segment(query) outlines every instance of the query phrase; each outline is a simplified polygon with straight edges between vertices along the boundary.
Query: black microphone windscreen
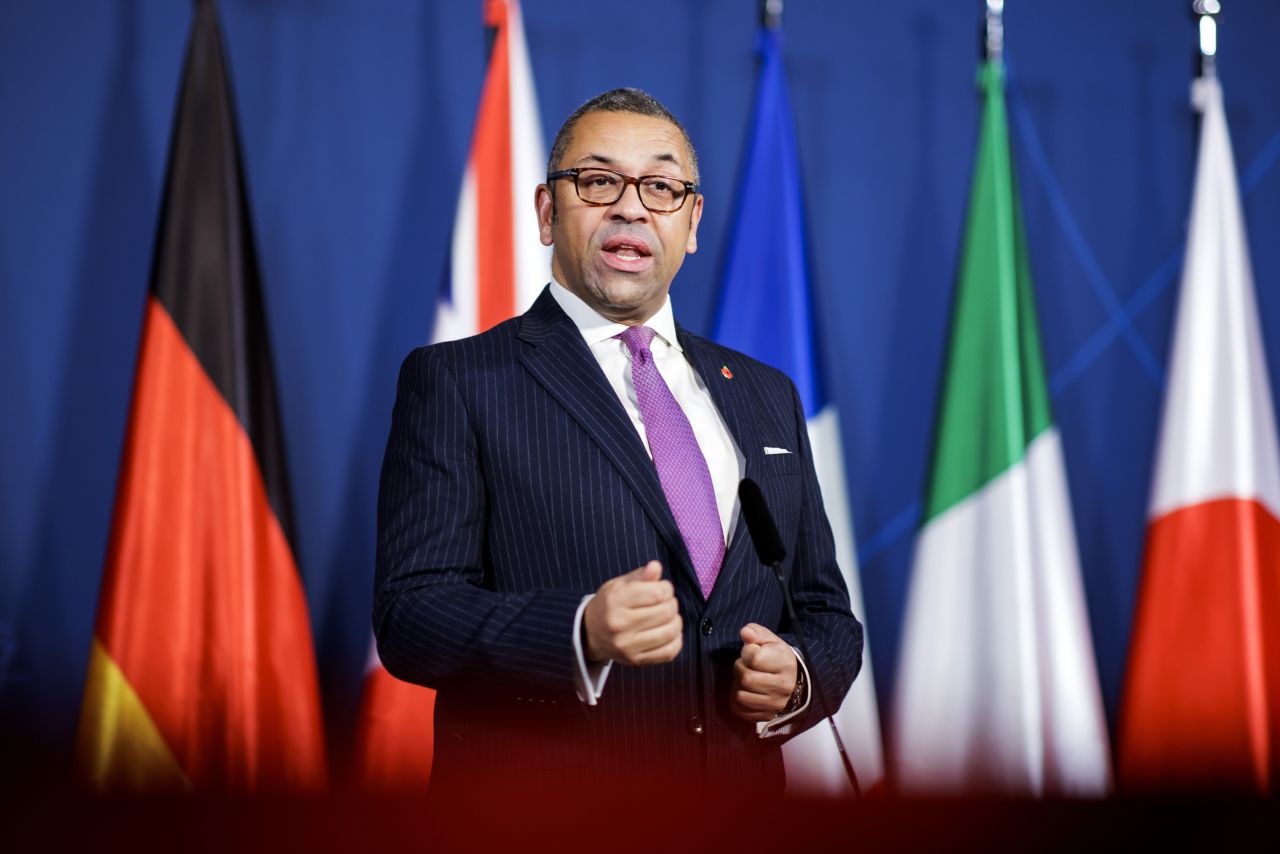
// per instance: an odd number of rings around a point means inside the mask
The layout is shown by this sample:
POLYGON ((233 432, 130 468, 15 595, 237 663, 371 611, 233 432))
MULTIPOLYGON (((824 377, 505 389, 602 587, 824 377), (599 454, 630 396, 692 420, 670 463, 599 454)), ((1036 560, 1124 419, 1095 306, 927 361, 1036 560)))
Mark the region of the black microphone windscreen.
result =
POLYGON ((762 563, 772 566, 781 563, 786 554, 785 549, 763 495, 758 485, 750 479, 743 478, 738 489, 742 515, 755 548, 762 563))

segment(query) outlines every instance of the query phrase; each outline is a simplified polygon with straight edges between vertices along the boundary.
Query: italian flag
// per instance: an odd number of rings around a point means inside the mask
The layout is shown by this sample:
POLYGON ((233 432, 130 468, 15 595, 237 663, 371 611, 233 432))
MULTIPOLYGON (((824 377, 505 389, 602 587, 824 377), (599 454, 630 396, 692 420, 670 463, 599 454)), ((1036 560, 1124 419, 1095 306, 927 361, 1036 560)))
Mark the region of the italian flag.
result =
POLYGON ((1079 567, 1060 438, 1053 421, 1046 384, 1028 256, 1010 151, 1001 62, 989 61, 978 77, 985 103, 943 383, 923 525, 918 537, 903 633, 892 728, 892 759, 896 786, 905 793, 990 793, 1032 795, 1103 795, 1110 787, 1109 747, 1079 567))
POLYGON ((1273 793, 1280 766, 1280 474, 1273 405, 1220 82, 1211 76, 1196 81, 1193 97, 1203 114, 1193 205, 1152 494, 1142 579, 1132 636, 1119 736, 1119 767, 1125 788, 1143 791, 1189 789, 1273 793))
MULTIPOLYGON (((519 4, 514 0, 486 0, 484 20, 492 36, 492 46, 466 170, 456 210, 448 287, 437 305, 431 339, 434 343, 475 335, 527 309, 549 280, 550 250, 540 244, 533 192, 546 175, 546 156, 519 4)), ((371 642, 358 728, 356 772, 359 785, 370 790, 425 790, 432 762, 434 690, 397 680, 384 669, 371 642)))

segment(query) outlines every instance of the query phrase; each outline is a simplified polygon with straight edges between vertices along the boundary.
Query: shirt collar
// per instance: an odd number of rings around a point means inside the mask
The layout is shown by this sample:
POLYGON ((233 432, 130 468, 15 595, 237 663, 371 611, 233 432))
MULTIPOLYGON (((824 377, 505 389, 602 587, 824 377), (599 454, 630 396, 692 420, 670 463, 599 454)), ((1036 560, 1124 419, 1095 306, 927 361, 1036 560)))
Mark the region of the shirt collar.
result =
MULTIPOLYGON (((578 329, 589 347, 616 337, 627 329, 626 325, 616 323, 603 317, 584 301, 552 278, 551 294, 578 329)), ((677 337, 669 294, 657 312, 644 323, 679 353, 683 351, 677 337)))

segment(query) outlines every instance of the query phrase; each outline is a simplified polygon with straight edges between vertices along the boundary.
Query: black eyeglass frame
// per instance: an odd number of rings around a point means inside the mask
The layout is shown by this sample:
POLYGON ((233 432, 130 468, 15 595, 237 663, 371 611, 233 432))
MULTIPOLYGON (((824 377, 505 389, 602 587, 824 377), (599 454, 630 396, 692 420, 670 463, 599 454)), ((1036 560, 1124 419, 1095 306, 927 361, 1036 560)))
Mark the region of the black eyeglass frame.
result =
POLYGON ((555 180, 566 178, 573 178, 575 193, 583 203, 593 206, 609 206, 617 203, 625 193, 628 186, 634 184, 637 189, 637 195, 642 205, 652 213, 675 213, 683 208, 688 198, 698 195, 700 191, 700 185, 668 175, 652 174, 637 176, 630 176, 612 169, 593 167, 563 169, 548 173, 546 179, 548 184, 555 180), (577 183, 578 176, 583 172, 593 171, 606 172, 619 177, 623 182, 617 198, 610 202, 593 202, 582 198, 577 183), (678 206, 669 210, 654 210, 645 203, 644 195, 640 190, 640 182, 653 178, 658 178, 678 183, 684 187, 686 192, 678 206))

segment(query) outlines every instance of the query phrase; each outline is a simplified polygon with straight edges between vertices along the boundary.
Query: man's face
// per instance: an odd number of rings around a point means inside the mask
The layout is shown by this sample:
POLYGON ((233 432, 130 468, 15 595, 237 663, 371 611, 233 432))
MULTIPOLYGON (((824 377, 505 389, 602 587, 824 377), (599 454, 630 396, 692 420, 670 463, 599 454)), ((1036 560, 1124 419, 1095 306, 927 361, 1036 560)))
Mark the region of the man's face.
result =
MULTIPOLYGON (((696 252, 696 233, 702 210, 702 195, 687 198, 679 210, 669 213, 652 213, 641 204, 636 185, 628 185, 621 198, 613 205, 593 206, 579 200, 571 179, 561 179, 538 187, 536 201, 542 244, 554 246, 551 270, 558 281, 607 319, 626 324, 642 324, 660 308, 686 253, 696 252)), ((663 175, 691 181, 689 155, 678 127, 664 119, 625 112, 593 112, 581 117, 573 131, 570 145, 556 169, 602 167, 630 176, 663 175)))

